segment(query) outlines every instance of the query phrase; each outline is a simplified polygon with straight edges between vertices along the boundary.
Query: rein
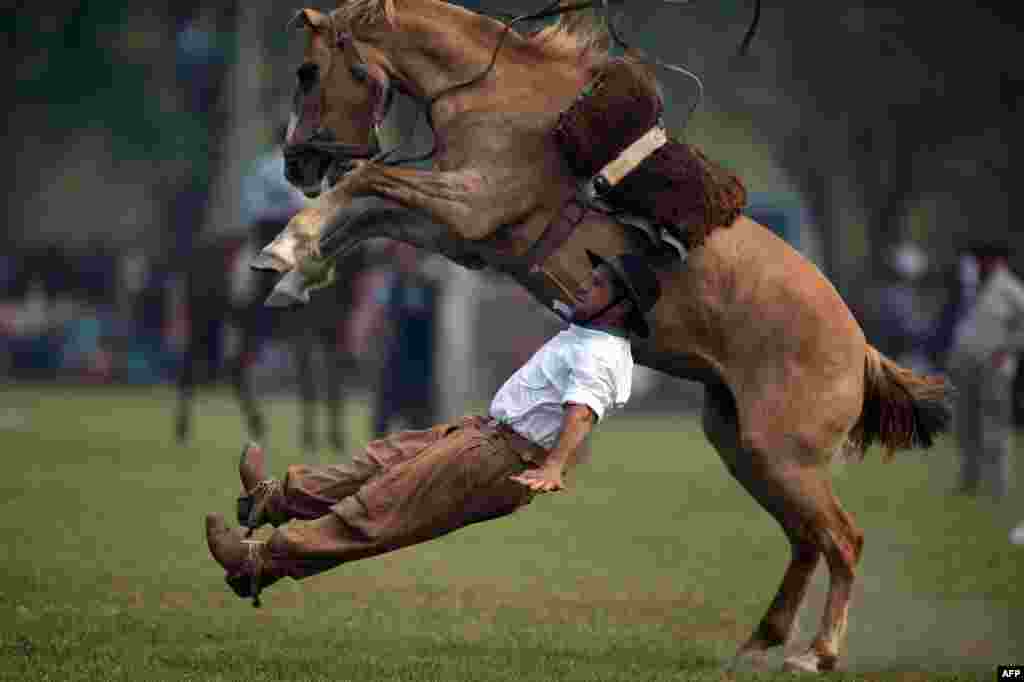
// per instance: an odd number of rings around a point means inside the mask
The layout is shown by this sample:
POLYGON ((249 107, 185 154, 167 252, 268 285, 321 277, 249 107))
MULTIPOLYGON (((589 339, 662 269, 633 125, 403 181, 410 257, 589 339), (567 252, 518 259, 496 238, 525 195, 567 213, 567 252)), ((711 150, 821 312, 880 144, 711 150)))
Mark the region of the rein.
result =
MULTIPOLYGON (((569 5, 559 6, 560 0, 553 1, 539 11, 517 16, 507 22, 499 37, 488 64, 479 74, 465 81, 453 84, 429 97, 426 102, 421 103, 424 115, 432 135, 431 150, 415 157, 386 161, 390 165, 419 162, 431 159, 437 151, 436 142, 436 129, 432 112, 433 106, 443 97, 456 91, 470 87, 484 80, 493 70, 502 46, 514 26, 523 21, 538 20, 588 8, 593 5, 593 0, 587 0, 569 5)), ((409 140, 403 140, 390 150, 379 155, 383 161, 400 147, 406 144, 409 140)))
MULTIPOLYGON (((436 153, 436 129, 432 112, 433 106, 443 97, 481 82, 493 71, 500 51, 509 33, 519 22, 542 20, 568 13, 592 8, 600 4, 611 39, 624 50, 631 50, 658 67, 681 74, 693 80, 697 88, 697 95, 687 114, 688 119, 693 115, 704 94, 704 83, 695 73, 677 64, 669 63, 628 44, 615 25, 609 0, 584 0, 560 6, 560 0, 553 1, 538 11, 516 16, 504 22, 505 26, 499 37, 488 64, 479 74, 462 82, 453 84, 429 97, 426 102, 419 102, 427 124, 432 134, 431 146, 428 151, 413 157, 395 159, 390 157, 409 142, 408 136, 389 149, 381 149, 377 141, 379 130, 390 104, 391 92, 389 88, 383 95, 382 116, 375 116, 374 125, 375 141, 365 145, 345 144, 313 139, 295 146, 295 151, 313 151, 325 155, 343 172, 351 167, 353 161, 360 160, 394 166, 421 162, 433 158, 436 153)), ((368 65, 359 51, 352 34, 345 31, 338 31, 337 47, 350 46, 358 60, 352 67, 353 74, 359 81, 368 81, 368 65)), ((739 54, 746 54, 758 27, 761 11, 761 0, 755 0, 755 14, 739 47, 739 54)), ((337 178, 342 173, 334 173, 337 178)))

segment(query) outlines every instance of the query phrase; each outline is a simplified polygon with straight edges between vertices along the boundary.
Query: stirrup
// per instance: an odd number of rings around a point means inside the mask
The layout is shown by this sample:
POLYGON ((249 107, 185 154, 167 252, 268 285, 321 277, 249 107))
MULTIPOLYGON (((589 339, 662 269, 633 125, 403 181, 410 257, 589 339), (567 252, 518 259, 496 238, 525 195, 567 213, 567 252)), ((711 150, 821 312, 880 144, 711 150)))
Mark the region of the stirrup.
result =
POLYGON ((238 597, 245 598, 252 598, 254 608, 260 608, 262 604, 260 597, 263 561, 259 554, 259 549, 266 542, 253 540, 243 540, 242 542, 247 545, 248 555, 245 566, 250 570, 249 574, 243 573, 225 576, 225 581, 238 597))
POLYGON ((266 512, 270 499, 283 491, 281 481, 274 479, 265 479, 257 484, 248 494, 241 496, 237 499, 237 517, 239 524, 247 529, 246 538, 250 537, 254 531, 265 523, 270 523, 275 526, 280 525, 266 518, 266 512))

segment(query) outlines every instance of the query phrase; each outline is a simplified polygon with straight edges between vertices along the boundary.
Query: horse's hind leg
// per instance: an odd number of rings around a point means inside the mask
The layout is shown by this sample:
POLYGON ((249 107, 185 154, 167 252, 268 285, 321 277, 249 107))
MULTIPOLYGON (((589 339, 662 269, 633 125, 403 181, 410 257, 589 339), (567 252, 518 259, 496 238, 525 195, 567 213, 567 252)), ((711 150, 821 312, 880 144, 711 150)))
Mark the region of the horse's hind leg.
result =
POLYGON ((259 441, 265 440, 266 432, 265 420, 255 397, 251 382, 252 362, 257 349, 255 334, 250 330, 243 327, 242 334, 242 349, 232 361, 231 374, 233 387, 242 412, 246 421, 249 438, 259 441))
POLYGON ((737 654, 734 665, 750 660, 757 661, 769 649, 786 643, 791 635, 798 610, 804 598, 814 570, 822 554, 826 557, 832 576, 828 605, 820 632, 807 653, 787 660, 787 667, 803 670, 825 670, 834 667, 845 631, 846 615, 855 564, 860 552, 862 536, 839 505, 826 478, 825 457, 820 465, 810 463, 806 456, 797 461, 783 452, 770 452, 743 445, 740 437, 735 405, 729 390, 722 385, 707 389, 704 412, 704 430, 732 475, 779 522, 791 545, 791 559, 777 593, 756 629, 737 654))
MULTIPOLYGON (((767 612, 750 638, 740 649, 733 662, 734 667, 749 664, 759 667, 765 666, 764 653, 771 648, 785 644, 790 637, 797 613, 821 554, 817 545, 801 535, 799 524, 788 524, 783 521, 782 525, 791 545, 791 559, 779 589, 767 612)), ((729 469, 752 494, 757 497, 737 471, 738 467, 750 460, 741 447, 735 404, 729 389, 723 386, 707 386, 703 416, 703 427, 706 435, 729 469)))
POLYGON ((855 524, 853 518, 844 510, 832 493, 831 487, 827 480, 822 480, 828 495, 829 513, 814 524, 813 532, 825 556, 830 574, 829 591, 820 629, 807 652, 786 659, 785 669, 795 671, 820 671, 834 669, 846 636, 849 604, 852 593, 856 565, 861 555, 863 544, 863 533, 855 524))

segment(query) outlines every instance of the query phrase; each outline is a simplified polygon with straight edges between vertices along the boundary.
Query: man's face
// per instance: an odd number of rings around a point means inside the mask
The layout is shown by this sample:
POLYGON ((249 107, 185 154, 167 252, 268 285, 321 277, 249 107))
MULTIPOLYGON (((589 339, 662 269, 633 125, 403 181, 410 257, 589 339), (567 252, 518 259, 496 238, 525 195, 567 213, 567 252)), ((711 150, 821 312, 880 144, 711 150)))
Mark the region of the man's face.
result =
MULTIPOLYGON (((612 273, 608 267, 603 264, 592 270, 591 277, 589 281, 582 284, 576 293, 576 303, 574 319, 581 321, 585 321, 603 309, 613 301, 615 296, 615 286, 612 273)), ((617 305, 614 310, 603 316, 601 320, 595 320, 595 322, 608 321, 612 318, 618 319, 618 315, 614 314, 620 309, 617 305)))

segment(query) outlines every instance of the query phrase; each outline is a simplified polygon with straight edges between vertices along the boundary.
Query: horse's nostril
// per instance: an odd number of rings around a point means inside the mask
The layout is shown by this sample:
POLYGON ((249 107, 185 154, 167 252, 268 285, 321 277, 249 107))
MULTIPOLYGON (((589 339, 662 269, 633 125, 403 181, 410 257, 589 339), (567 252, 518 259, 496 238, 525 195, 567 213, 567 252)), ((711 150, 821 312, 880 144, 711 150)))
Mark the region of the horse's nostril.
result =
POLYGON ((296 72, 300 86, 306 89, 311 88, 315 83, 318 77, 319 71, 318 65, 310 62, 306 62, 299 66, 296 72))

